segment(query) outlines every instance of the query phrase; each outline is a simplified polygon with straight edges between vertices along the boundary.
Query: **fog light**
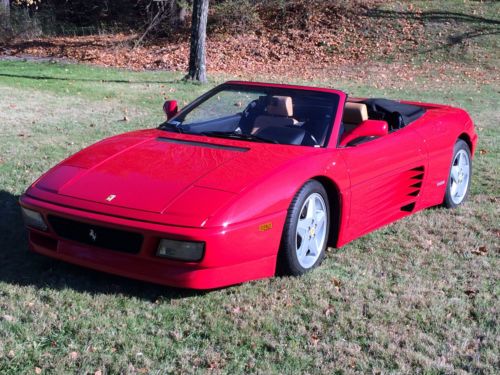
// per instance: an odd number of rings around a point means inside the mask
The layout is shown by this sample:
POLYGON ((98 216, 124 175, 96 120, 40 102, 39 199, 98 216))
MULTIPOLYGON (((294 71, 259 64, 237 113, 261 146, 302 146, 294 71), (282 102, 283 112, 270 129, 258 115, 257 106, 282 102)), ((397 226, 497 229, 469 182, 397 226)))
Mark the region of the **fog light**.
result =
POLYGON ((38 212, 22 207, 21 208, 24 220, 26 226, 30 227, 44 231, 47 231, 48 228, 42 215, 38 212))
POLYGON ((166 239, 161 239, 156 255, 162 257, 178 260, 187 261, 200 261, 203 257, 204 252, 205 244, 204 242, 191 242, 170 240, 166 239))

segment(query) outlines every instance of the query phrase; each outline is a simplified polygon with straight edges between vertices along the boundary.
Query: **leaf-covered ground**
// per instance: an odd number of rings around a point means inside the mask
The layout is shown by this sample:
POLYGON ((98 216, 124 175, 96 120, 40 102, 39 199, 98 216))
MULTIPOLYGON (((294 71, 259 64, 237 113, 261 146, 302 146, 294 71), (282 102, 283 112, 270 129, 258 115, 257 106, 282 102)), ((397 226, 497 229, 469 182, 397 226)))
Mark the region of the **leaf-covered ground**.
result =
MULTIPOLYGON (((245 0, 234 0, 241 3, 230 12, 219 6, 213 6, 211 12, 214 26, 209 29, 207 48, 209 72, 219 72, 246 77, 251 74, 296 77, 311 79, 330 79, 339 73, 339 66, 345 72, 355 68, 358 72, 369 68, 373 62, 396 62, 393 74, 405 74, 407 78, 415 75, 415 71, 439 68, 460 70, 469 75, 482 75, 476 68, 480 66, 497 72, 500 64, 500 1, 463 1, 453 0, 421 1, 395 1, 363 0, 347 1, 301 0, 258 2, 254 5, 245 0), (249 18, 246 25, 241 23, 249 18)), ((30 40, 13 40, 0 47, 0 54, 6 56, 32 56, 69 59, 80 62, 139 70, 160 69, 186 71, 189 53, 189 31, 187 27, 181 32, 159 40, 155 38, 136 48, 132 48, 141 33, 64 37, 49 37, 30 40)), ((370 75, 365 73, 365 79, 370 79, 370 75)))
MULTIPOLYGON (((382 96, 452 104, 468 109, 477 125, 480 141, 474 164, 472 194, 468 203, 458 210, 430 209, 374 232, 339 249, 330 249, 321 267, 301 278, 273 278, 204 293, 173 289, 107 275, 54 261, 29 252, 17 201, 20 194, 38 176, 61 159, 103 137, 133 129, 155 126, 162 119, 161 106, 164 97, 178 98, 183 104, 209 88, 181 82, 182 73, 134 72, 69 64, 0 61, 0 374, 47 373, 113 374, 120 373, 277 373, 458 373, 497 374, 500 354, 499 309, 500 276, 499 177, 500 139, 498 105, 498 78, 491 70, 481 69, 481 77, 464 75, 461 71, 444 70, 439 77, 418 71, 407 80, 389 73, 394 65, 371 65, 372 80, 340 75, 320 84, 338 88, 358 96, 382 96)), ((225 75, 213 75, 209 87, 229 77, 225 75)), ((294 80, 298 83, 318 82, 294 80)))

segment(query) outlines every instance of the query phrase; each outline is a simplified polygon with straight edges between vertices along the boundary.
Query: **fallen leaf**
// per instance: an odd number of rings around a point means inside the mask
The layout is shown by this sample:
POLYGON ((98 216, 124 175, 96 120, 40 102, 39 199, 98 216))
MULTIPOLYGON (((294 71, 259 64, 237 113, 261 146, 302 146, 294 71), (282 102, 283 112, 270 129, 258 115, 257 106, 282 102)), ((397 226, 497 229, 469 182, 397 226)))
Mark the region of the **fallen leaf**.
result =
POLYGON ((484 149, 480 149, 479 152, 480 155, 483 155, 488 153, 488 151, 484 149))
POLYGON ((334 312, 334 308, 332 306, 328 306, 324 311, 324 315, 328 317, 329 316, 333 314, 334 312))
POLYGON ((15 352, 12 350, 11 350, 7 353, 7 357, 11 359, 15 357, 15 352))
POLYGON ((35 374, 37 374, 37 375, 42 373, 42 369, 38 367, 35 367, 35 374))
POLYGON ((74 351, 70 353, 69 356, 72 360, 76 360, 79 356, 78 352, 74 351))
POLYGON ((211 370, 217 369, 219 366, 217 362, 216 361, 212 361, 208 364, 208 368, 211 370))
POLYGON ((476 255, 481 255, 479 256, 487 255, 488 251, 486 246, 480 246, 479 248, 475 249, 474 248, 471 252, 476 255))
POLYGON ((232 311, 234 314, 239 314, 241 312, 241 308, 238 306, 237 306, 233 308, 232 311))
POLYGON ((474 289, 466 289, 464 292, 465 294, 471 298, 474 298, 477 293, 478 293, 478 290, 474 289))
POLYGON ((169 334, 170 337, 176 341, 180 340, 182 338, 182 334, 180 332, 176 331, 171 331, 169 334))
POLYGON ((100 370, 98 370, 94 372, 94 375, 102 375, 102 371, 100 370))
POLYGON ((3 315, 2 318, 4 320, 10 322, 14 322, 15 320, 15 318, 13 316, 9 315, 5 314, 7 315, 3 315))
POLYGON ((337 292, 341 292, 340 291, 342 284, 341 280, 338 279, 334 277, 332 277, 332 281, 334 285, 337 292))

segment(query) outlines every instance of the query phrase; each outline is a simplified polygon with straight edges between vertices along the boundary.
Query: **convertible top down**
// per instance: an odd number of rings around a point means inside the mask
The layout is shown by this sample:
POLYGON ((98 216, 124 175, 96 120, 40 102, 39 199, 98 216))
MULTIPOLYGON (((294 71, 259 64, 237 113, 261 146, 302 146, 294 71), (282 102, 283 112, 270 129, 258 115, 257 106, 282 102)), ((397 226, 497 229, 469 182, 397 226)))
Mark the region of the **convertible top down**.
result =
POLYGON ((161 284, 198 289, 209 289, 272 276, 279 272, 291 275, 300 275, 321 264, 327 246, 340 246, 382 226, 427 207, 443 204, 451 209, 466 200, 470 185, 473 156, 477 140, 473 123, 465 111, 450 106, 372 98, 348 98, 344 92, 334 89, 233 81, 216 87, 178 112, 176 101, 167 101, 163 107, 168 119, 157 128, 130 132, 100 141, 59 163, 31 185, 20 199, 31 249, 41 254, 94 269, 161 284))

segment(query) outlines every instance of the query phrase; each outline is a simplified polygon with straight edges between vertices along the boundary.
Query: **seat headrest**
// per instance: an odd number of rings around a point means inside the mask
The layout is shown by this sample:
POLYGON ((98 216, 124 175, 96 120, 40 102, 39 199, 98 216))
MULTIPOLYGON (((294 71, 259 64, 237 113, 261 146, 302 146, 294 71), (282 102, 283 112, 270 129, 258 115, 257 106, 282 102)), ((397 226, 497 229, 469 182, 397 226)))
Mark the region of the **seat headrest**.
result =
POLYGON ((292 98, 288 96, 272 96, 270 102, 267 107, 267 114, 276 116, 293 117, 293 109, 292 98))
POLYGON ((350 124, 359 124, 364 121, 368 120, 368 112, 367 107, 364 103, 346 102, 343 115, 343 122, 350 124))

